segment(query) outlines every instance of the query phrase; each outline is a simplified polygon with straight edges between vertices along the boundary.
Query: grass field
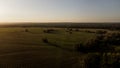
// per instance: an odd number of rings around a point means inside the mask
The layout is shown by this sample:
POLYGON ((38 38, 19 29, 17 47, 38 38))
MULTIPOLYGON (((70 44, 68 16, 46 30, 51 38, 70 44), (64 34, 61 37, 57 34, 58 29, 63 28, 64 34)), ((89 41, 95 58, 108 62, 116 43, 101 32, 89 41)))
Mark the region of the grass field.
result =
POLYGON ((75 52, 71 52, 57 47, 52 46, 47 44, 42 41, 42 38, 46 38, 51 42, 57 44, 62 47, 64 48, 73 49, 74 45, 77 43, 84 42, 89 39, 96 36, 92 33, 78 32, 74 32, 71 34, 67 33, 64 28, 53 28, 58 31, 55 33, 44 33, 43 30, 47 29, 45 28, 0 28, 0 64, 8 64, 8 65, 10 68, 9 64, 23 64, 23 66, 22 68, 24 68, 25 65, 24 64, 28 64, 32 65, 30 67, 34 66, 34 67, 38 65, 38 67, 47 67, 58 68, 62 66, 64 66, 66 68, 65 66, 74 68, 74 66, 78 66, 79 68, 78 59, 80 58, 78 58, 80 54, 75 52), (28 29, 29 31, 30 32, 25 32, 25 29, 28 29))
MULTIPOLYGON (((85 61, 82 61, 90 54, 85 54, 79 53, 74 51, 74 49, 75 44, 84 43, 88 40, 93 38, 97 35, 94 33, 80 32, 72 31, 72 34, 69 33, 65 31, 65 28, 51 28, 55 30, 57 30, 53 33, 44 33, 43 31, 47 29, 52 29, 50 28, 31 28, 33 27, 25 28, 20 27, 16 28, 0 28, 0 67, 3 68, 8 68, 6 67, 13 68, 75 68, 84 67, 81 65, 85 63, 85 61), (50 42, 56 44, 61 47, 61 48, 49 45, 49 44, 43 42, 42 38, 47 38, 50 42), (67 49, 72 49, 73 51, 65 50, 67 49), (25 29, 29 29, 28 30, 26 33, 25 29)), ((91 30, 93 30, 92 28, 91 30)))

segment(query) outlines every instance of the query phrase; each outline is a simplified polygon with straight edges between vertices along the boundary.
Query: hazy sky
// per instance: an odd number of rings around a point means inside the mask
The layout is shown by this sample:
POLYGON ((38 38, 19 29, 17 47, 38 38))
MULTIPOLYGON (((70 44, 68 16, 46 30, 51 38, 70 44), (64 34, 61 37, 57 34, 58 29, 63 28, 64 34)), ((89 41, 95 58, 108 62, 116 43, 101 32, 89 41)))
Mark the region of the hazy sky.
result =
POLYGON ((0 22, 120 22, 120 0, 0 0, 0 22))

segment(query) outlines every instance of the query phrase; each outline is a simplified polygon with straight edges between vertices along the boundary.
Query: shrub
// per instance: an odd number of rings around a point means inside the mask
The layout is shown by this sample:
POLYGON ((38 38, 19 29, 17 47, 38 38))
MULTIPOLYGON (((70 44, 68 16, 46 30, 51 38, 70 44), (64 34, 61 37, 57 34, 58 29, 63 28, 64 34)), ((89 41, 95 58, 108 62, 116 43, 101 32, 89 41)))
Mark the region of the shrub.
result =
POLYGON ((72 34, 71 30, 69 33, 70 34, 72 34))
POLYGON ((29 30, 27 29, 25 29, 25 32, 29 32, 29 30))
POLYGON ((108 32, 103 30, 99 30, 95 32, 98 34, 106 34, 108 32))
POLYGON ((55 33, 56 30, 52 29, 46 29, 48 30, 43 30, 44 33, 55 33))
POLYGON ((91 57, 90 55, 86 61, 86 67, 89 68, 101 68, 101 56, 99 55, 91 55, 91 57))
POLYGON ((80 30, 77 28, 74 30, 77 32, 80 30))
POLYGON ((42 40, 44 43, 48 43, 48 39, 47 38, 43 38, 42 40))

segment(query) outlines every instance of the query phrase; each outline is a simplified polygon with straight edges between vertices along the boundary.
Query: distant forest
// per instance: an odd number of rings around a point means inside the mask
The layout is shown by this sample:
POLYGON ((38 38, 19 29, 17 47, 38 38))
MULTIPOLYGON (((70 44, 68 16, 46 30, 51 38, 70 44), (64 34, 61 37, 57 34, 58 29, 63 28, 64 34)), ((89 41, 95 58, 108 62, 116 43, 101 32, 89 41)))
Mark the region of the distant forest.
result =
POLYGON ((49 27, 62 28, 92 28, 93 30, 93 28, 97 29, 95 28, 100 29, 120 29, 120 23, 113 23, 115 22, 111 23, 65 23, 61 22, 63 23, 24 23, 10 24, 6 24, 2 25, 4 24, 0 25, 0 27, 49 27))

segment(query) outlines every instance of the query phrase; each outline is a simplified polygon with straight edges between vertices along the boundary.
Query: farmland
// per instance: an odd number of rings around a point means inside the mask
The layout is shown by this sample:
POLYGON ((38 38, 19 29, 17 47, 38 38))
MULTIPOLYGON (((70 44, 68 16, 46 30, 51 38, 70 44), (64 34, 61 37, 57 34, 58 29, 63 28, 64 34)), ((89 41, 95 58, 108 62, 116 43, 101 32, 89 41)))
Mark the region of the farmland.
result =
MULTIPOLYGON (((55 66, 59 66, 62 61, 67 60, 66 58, 72 58, 76 56, 72 55, 75 53, 71 52, 70 52, 63 49, 63 50, 59 48, 52 46, 51 46, 47 44, 42 42, 42 38, 47 38, 52 42, 56 43, 65 48, 73 48, 73 47, 75 43, 79 43, 79 39, 82 42, 86 41, 88 37, 93 36, 94 38, 94 34, 87 34, 83 32, 78 32, 80 33, 74 32, 71 35, 68 33, 64 31, 66 30, 58 28, 56 30, 59 32, 50 34, 46 33, 43 33, 43 30, 46 28, 0 28, 0 61, 1 59, 0 63, 3 64, 12 64, 10 63, 16 64, 20 64, 24 63, 27 64, 32 64, 41 63, 49 65, 49 63, 52 67, 52 63, 55 66), (28 29, 29 31, 30 32, 25 32, 25 29, 28 29), (83 36, 80 36, 81 35, 83 36)), ((73 58, 75 59, 77 58, 73 58)))
MULTIPOLYGON (((69 29, 65 28, 52 28, 34 27, 9 27, 7 28, 3 27, 1 28, 0 29, 0 67, 7 68, 7 67, 12 68, 49 68, 85 68, 85 63, 88 57, 91 57, 95 55, 93 54, 98 54, 97 52, 91 53, 82 53, 78 51, 76 51, 75 46, 77 44, 83 43, 83 44, 90 40, 95 38, 97 34, 96 32, 89 32, 87 31, 92 31, 105 30, 111 33, 112 32, 118 32, 116 31, 112 31, 105 29, 83 29, 79 28, 79 31, 75 30, 77 29, 73 27, 71 31, 66 31, 69 29), (51 30, 51 32, 45 33, 44 30, 51 30), (47 39, 48 42, 44 42, 43 39, 47 39)), ((119 52, 119 46, 115 46, 115 50, 116 48, 119 52)), ((112 64, 114 60, 111 60, 111 62, 112 64)), ((116 54, 119 56, 119 53, 116 54)))

